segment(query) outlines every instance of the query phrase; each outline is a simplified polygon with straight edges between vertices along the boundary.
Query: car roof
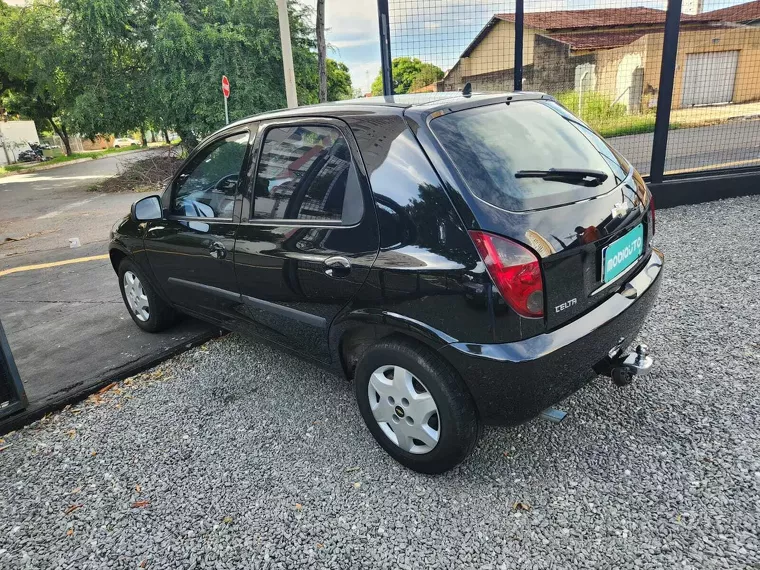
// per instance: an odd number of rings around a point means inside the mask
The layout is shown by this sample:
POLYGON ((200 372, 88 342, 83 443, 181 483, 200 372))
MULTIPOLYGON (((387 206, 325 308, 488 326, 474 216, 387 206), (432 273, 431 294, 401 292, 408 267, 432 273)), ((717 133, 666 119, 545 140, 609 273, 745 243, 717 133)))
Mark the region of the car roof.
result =
POLYGON ((473 106, 512 99, 536 99, 546 96, 542 93, 531 92, 473 93, 469 95, 464 95, 460 92, 433 92, 431 93, 405 94, 386 96, 376 96, 309 105, 288 109, 280 109, 251 116, 226 126, 223 130, 255 121, 292 117, 322 115, 328 116, 359 111, 368 112, 372 114, 401 113, 408 108, 420 111, 433 112, 441 108, 448 108, 462 106, 473 106))
POLYGON ((385 96, 377 96, 323 103, 276 110, 250 116, 225 126, 205 137, 201 142, 205 142, 224 134, 254 122, 281 119, 305 117, 332 117, 339 118, 346 115, 386 115, 390 114, 403 115, 417 121, 424 121, 427 116, 439 110, 455 111, 483 105, 522 100, 538 99, 548 97, 545 93, 521 91, 515 92, 482 93, 474 92, 466 96, 459 92, 439 92, 385 96))

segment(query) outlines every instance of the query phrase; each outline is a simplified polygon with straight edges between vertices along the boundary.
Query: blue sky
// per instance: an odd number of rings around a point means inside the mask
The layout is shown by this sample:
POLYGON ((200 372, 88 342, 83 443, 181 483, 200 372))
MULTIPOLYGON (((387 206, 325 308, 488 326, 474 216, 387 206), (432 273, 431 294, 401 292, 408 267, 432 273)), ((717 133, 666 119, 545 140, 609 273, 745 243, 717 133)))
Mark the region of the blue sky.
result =
MULTIPOLYGON (((445 70, 455 63, 459 55, 494 13, 514 11, 514 0, 389 0, 391 15, 392 56, 411 55, 436 64, 445 70)), ((329 45, 328 56, 344 63, 349 67, 354 87, 360 87, 365 93, 379 71, 380 59, 376 0, 325 0, 326 37, 329 45)), ((535 11, 642 6, 664 9, 667 2, 663 0, 525 0, 526 11, 535 11)), ((704 11, 712 10, 736 4, 730 0, 705 0, 704 11)), ((313 8, 316 4, 315 0, 301 0, 304 4, 313 8)))

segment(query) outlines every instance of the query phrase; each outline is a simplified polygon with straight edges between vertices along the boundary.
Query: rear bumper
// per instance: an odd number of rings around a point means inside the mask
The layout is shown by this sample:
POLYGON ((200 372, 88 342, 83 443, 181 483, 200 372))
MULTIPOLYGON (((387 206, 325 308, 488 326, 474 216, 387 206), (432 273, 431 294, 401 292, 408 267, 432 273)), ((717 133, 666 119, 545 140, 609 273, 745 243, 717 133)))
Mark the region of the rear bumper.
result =
POLYGON ((616 294, 596 308, 564 327, 523 341, 503 344, 478 344, 457 342, 442 347, 439 352, 455 366, 467 385, 474 399, 482 421, 491 424, 516 424, 536 416, 544 409, 575 392, 596 375, 595 370, 603 369, 611 348, 621 345, 625 347, 633 341, 655 301, 659 289, 664 260, 663 253, 653 249, 652 255, 643 269, 622 286, 616 294))

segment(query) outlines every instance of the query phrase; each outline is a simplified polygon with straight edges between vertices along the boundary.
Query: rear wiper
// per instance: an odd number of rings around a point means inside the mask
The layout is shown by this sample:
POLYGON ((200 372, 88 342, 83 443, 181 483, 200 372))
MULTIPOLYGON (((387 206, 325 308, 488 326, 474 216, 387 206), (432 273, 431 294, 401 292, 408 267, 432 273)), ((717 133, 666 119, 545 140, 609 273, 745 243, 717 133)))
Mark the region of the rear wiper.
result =
POLYGON ((596 186, 604 182, 609 176, 602 171, 586 169, 556 169, 552 168, 547 170, 522 170, 518 171, 514 174, 515 178, 540 178, 544 180, 573 183, 581 183, 587 186, 596 186))

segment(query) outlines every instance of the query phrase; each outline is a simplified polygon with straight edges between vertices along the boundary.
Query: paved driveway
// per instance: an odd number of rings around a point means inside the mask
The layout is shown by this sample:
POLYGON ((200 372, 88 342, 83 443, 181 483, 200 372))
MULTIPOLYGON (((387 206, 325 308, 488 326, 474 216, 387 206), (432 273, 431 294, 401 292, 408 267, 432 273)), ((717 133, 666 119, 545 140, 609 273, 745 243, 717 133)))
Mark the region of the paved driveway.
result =
MULTIPOLYGON (((99 194, 87 190, 93 183, 116 173, 124 164, 162 151, 155 150, 110 157, 29 174, 0 178, 0 235, 11 236, 17 240, 0 243, 0 316, 30 401, 27 414, 35 415, 113 378, 118 378, 209 337, 214 329, 189 318, 171 332, 155 335, 142 332, 132 322, 123 305, 116 277, 108 259, 101 259, 107 252, 109 231, 113 224, 127 213, 137 194, 99 194), (79 240, 81 247, 69 248, 69 238, 79 240)), ((26 414, 0 422, 0 431, 21 421, 26 414)))

